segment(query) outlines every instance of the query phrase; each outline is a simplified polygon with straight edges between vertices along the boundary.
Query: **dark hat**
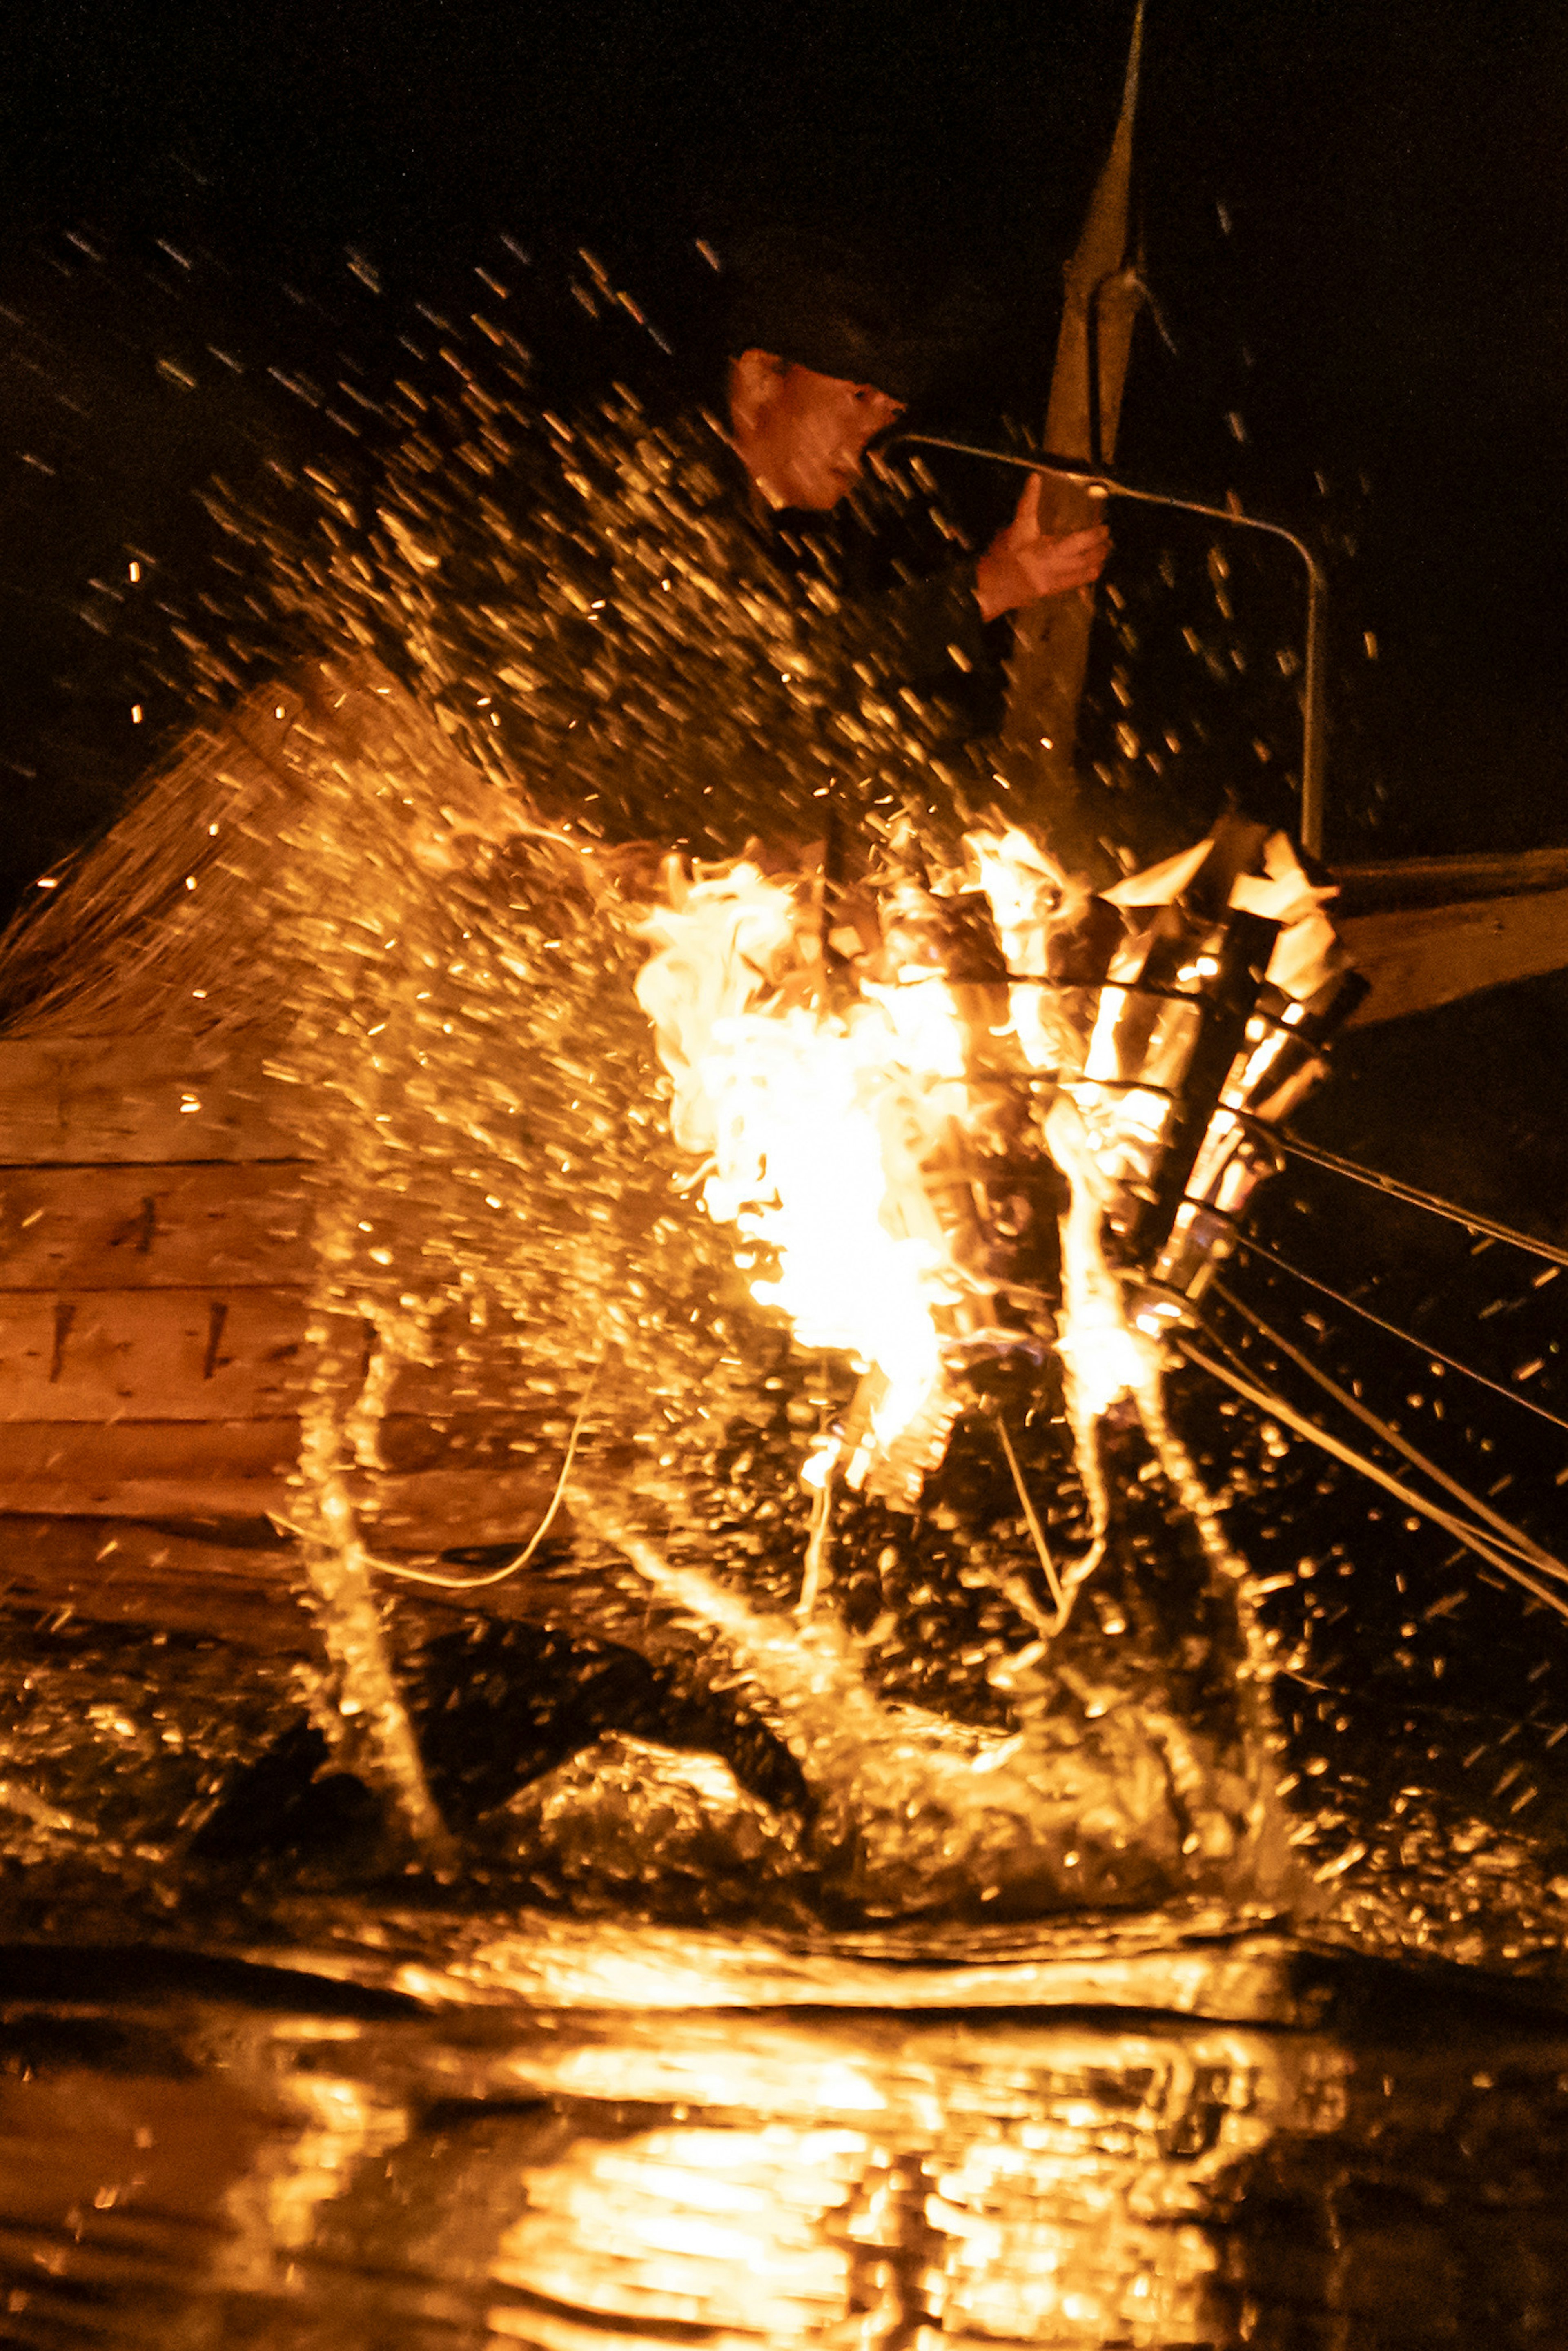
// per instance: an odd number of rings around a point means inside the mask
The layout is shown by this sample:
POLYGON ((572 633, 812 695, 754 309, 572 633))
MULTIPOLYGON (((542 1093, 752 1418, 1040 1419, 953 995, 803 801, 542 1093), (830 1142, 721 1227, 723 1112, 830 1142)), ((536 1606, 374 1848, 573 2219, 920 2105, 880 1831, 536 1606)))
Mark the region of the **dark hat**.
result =
POLYGON ((722 256, 730 283, 726 346, 731 356, 750 349, 764 350, 823 374, 873 386, 904 403, 919 396, 932 373, 935 354, 918 322, 918 304, 909 289, 863 252, 817 235, 773 231, 738 240, 722 256))

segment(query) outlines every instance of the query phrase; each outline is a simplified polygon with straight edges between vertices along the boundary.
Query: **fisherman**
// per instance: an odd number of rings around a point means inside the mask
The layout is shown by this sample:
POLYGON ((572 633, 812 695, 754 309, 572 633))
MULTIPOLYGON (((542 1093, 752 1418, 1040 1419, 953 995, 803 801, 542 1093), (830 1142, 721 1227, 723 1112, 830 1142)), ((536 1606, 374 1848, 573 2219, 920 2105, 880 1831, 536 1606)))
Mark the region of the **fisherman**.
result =
POLYGON ((977 556, 900 467, 867 462, 930 379, 935 347, 855 256, 820 246, 768 248, 737 269, 727 315, 725 379, 716 406, 667 426, 573 434, 565 465, 582 498, 555 533, 559 548, 582 545, 582 508, 600 549, 598 571, 559 618, 557 650, 573 647, 570 715, 559 740, 551 797, 570 793, 589 830, 685 846, 702 858, 737 852, 750 836, 800 841, 821 833, 825 799, 851 830, 915 800, 936 820, 976 797, 975 746, 996 725, 1000 623, 1037 600, 1091 587, 1110 549, 1103 527, 1054 535, 1040 527, 1040 479, 1030 476, 1012 518, 977 556))
MULTIPOLYGON (((801 330, 782 308, 776 313, 768 349, 749 340, 729 360, 727 401, 730 441, 763 512, 831 512, 856 487, 870 446, 904 415, 908 400, 883 385, 904 380, 904 370, 860 334, 852 319, 827 314, 801 330)), ((965 634, 972 634, 975 615, 985 624, 1043 598, 1090 586, 1098 579, 1109 551, 1109 533, 1101 526, 1053 536, 1040 522, 1040 475, 1027 482, 1014 516, 977 559, 957 563, 928 583, 931 602, 951 598, 954 619, 965 634)), ((741 311, 731 340, 758 331, 755 313, 741 311)))

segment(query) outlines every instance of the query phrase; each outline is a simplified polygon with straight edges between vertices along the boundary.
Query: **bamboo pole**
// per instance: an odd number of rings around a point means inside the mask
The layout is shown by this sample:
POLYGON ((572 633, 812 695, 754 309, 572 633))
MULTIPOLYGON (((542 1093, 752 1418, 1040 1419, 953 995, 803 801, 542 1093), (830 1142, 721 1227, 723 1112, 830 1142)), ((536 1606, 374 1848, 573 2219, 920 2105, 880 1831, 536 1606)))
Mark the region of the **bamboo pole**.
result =
MULTIPOLYGON (((1134 131, 1140 74, 1144 6, 1137 1, 1116 132, 1090 203, 1077 246, 1064 270, 1065 298, 1045 424, 1045 447, 1060 455, 1110 464, 1113 455, 1134 319, 1141 298, 1138 276, 1128 257, 1134 131), (1098 392, 1098 448, 1091 404, 1098 392)), ((1089 594, 1043 599, 1017 616, 1002 747, 1008 780, 1029 811, 1049 823, 1052 803, 1071 802, 1074 790, 1073 756, 1093 610, 1089 594)), ((1041 524, 1055 531, 1075 530, 1099 519, 1103 510, 1085 488, 1048 475, 1041 495, 1041 524)))

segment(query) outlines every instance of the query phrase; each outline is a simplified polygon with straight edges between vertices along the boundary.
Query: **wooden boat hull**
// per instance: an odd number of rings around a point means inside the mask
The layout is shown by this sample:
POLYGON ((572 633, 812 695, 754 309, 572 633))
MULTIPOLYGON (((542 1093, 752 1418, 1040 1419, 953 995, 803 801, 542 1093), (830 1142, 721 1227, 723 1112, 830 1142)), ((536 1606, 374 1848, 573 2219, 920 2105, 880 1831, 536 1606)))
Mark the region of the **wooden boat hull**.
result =
MULTIPOLYGON (((125 1573, 143 1537, 107 1551, 83 1527, 162 1528, 189 1569, 196 1549, 227 1559, 213 1574, 263 1593, 290 1579, 284 1527, 298 1508, 301 1399, 309 1375, 312 1175, 261 1043, 243 1037, 181 1038, 152 1029, 137 1035, 37 1033, 0 1039, 0 1514, 13 1537, 52 1523, 59 1604, 86 1608, 95 1574, 110 1614, 137 1602, 168 1621, 166 1575, 125 1573)), ((381 1428, 380 1467, 354 1472, 352 1492, 372 1544, 388 1554, 525 1541, 547 1501, 559 1464, 559 1404, 528 1405, 523 1386, 455 1368, 466 1333, 435 1330, 433 1362, 402 1367, 381 1428)), ((1343 875, 1341 927, 1354 961, 1374 982, 1359 1023, 1400 1019, 1501 984, 1568 967, 1568 851, 1513 859, 1461 859, 1353 868, 1343 875)), ((31 1535, 0 1562, 16 1593, 44 1597, 51 1546, 31 1535)), ((382 685, 373 723, 413 726, 382 685)), ((332 705, 370 704, 363 687, 332 705)))
MULTIPOLYGON (((275 1111, 278 1089, 256 1061, 150 1039, 0 1040, 0 1514, 183 1520, 244 1525, 288 1517, 295 1495, 310 1268, 308 1168, 275 1111)), ((450 1375, 439 1363, 404 1374, 382 1430, 384 1469, 360 1477, 361 1501, 398 1550, 503 1541, 528 1526, 550 1484, 550 1469, 519 1465, 514 1447, 548 1450, 534 1425, 549 1414, 493 1410, 453 1415, 450 1375)))
POLYGON ((1370 992, 1351 1025, 1367 1026, 1428 1011, 1490 988, 1568 968, 1568 851, 1548 850, 1509 858, 1472 857, 1356 866, 1343 870, 1335 920, 1355 966, 1371 981, 1370 992))

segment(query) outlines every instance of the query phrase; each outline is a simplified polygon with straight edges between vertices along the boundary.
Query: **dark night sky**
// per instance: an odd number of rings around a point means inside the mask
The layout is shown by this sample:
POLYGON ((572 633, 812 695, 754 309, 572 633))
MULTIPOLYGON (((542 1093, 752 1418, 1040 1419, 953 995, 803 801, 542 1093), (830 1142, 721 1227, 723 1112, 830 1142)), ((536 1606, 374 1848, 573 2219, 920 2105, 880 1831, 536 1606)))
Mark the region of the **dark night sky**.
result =
MULTIPOLYGON (((305 329, 350 342, 372 371, 417 298, 449 299, 509 234, 546 269, 583 240, 681 337, 695 277, 692 241, 749 211, 867 226, 987 289, 993 308, 965 404, 973 424, 1038 415, 1058 274, 1112 120, 1130 12, 1126 0, 985 6, 753 9, 627 0, 549 9, 484 0, 260 0, 223 13, 145 0, 59 0, 8 31, 0 62, 0 170, 13 228, 0 268, 0 622, 5 632, 0 768, 15 879, 100 820, 149 748, 127 726, 131 678, 113 637, 80 616, 135 546, 177 568, 200 524, 193 489, 267 436, 324 431, 266 374, 272 354, 287 373, 305 329), (350 246, 372 262, 385 292, 373 298, 346 266, 350 246)), ((1129 474, 1210 496, 1236 487, 1260 511, 1311 527, 1354 528, 1356 559, 1339 559, 1338 768, 1352 809, 1385 786, 1384 841, 1402 849, 1526 844, 1565 838, 1563 391, 1568 385, 1568 14, 1544 1, 1150 1, 1140 165, 1149 271, 1179 350, 1174 360, 1141 329, 1120 457, 1129 474)))

